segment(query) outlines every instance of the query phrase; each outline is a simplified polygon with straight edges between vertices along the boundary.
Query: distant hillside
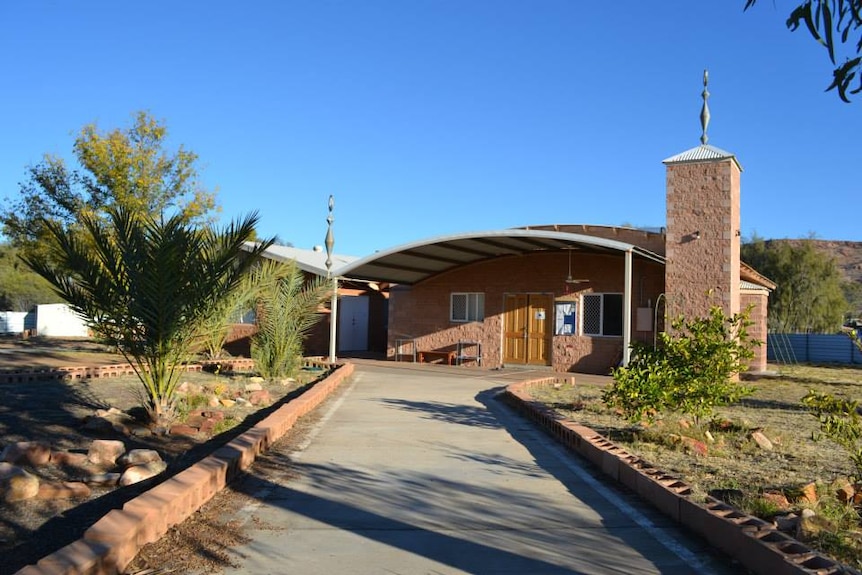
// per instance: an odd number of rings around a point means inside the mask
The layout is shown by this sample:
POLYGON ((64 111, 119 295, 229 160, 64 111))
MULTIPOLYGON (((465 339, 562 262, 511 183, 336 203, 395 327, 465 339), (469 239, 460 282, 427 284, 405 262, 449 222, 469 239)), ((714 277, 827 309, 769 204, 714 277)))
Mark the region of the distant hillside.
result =
POLYGON ((812 243, 816 249, 822 252, 828 257, 834 258, 837 265, 846 279, 862 283, 862 242, 848 241, 818 240, 819 239, 783 240, 767 240, 767 244, 786 242, 796 246, 805 243, 812 243))

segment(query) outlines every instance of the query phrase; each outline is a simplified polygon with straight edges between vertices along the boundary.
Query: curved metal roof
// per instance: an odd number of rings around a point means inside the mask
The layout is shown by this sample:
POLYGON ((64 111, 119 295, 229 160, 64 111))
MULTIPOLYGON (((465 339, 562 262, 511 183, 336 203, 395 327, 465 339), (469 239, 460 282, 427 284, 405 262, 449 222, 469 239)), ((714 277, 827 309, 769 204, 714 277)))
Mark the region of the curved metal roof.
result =
POLYGON ((632 244, 604 238, 549 230, 517 229, 502 230, 442 236, 402 245, 356 260, 334 270, 339 276, 360 279, 410 285, 420 282, 434 275, 477 262, 502 257, 570 249, 577 253, 615 253, 632 251, 634 255, 661 263, 665 261, 663 257, 632 244))

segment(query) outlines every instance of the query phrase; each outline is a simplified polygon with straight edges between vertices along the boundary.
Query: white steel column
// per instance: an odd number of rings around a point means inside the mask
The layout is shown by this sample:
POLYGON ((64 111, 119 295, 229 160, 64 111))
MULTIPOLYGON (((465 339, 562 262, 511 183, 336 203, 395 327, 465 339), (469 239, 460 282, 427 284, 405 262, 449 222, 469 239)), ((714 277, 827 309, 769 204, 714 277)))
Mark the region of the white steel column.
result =
POLYGON ((624 292, 623 305, 623 345, 622 366, 628 365, 630 358, 631 333, 632 327, 631 315, 632 309, 631 301, 632 297, 632 259, 633 251, 630 249, 625 252, 624 292))

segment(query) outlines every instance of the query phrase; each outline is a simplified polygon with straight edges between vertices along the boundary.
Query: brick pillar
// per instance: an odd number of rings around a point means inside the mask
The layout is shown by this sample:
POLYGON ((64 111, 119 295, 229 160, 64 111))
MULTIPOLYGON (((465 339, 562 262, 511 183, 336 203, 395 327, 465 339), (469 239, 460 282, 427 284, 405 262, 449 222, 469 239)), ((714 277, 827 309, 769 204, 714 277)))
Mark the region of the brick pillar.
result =
POLYGON ((740 179, 741 169, 734 156, 710 146, 702 146, 666 160, 666 201, 667 219, 665 287, 668 316, 673 319, 681 314, 689 318, 705 316, 711 306, 718 305, 729 315, 740 312, 740 179))

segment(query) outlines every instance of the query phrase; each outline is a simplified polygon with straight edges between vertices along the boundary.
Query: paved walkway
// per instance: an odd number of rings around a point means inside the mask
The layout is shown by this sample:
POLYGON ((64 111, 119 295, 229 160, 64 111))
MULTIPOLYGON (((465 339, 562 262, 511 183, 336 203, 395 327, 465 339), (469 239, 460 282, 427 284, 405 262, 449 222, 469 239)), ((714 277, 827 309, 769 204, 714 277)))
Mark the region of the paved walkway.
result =
POLYGON ((255 499, 234 518, 244 522, 252 541, 233 550, 239 567, 226 569, 226 574, 486 574, 641 573, 690 574, 733 573, 657 515, 633 499, 605 486, 582 461, 569 454, 494 397, 499 387, 528 375, 426 365, 361 363, 353 379, 336 401, 324 407, 324 415, 303 447, 292 453, 273 454, 291 463, 284 471, 244 482, 243 487, 255 499))

